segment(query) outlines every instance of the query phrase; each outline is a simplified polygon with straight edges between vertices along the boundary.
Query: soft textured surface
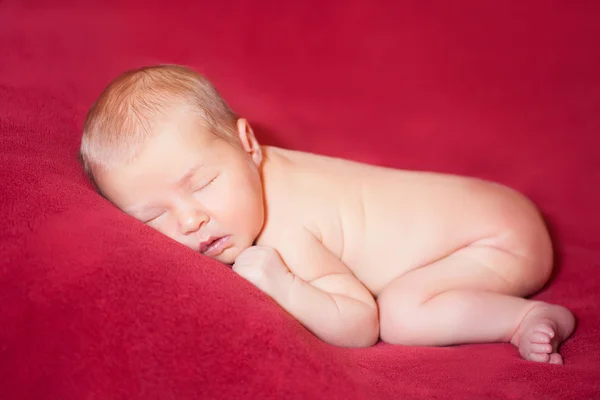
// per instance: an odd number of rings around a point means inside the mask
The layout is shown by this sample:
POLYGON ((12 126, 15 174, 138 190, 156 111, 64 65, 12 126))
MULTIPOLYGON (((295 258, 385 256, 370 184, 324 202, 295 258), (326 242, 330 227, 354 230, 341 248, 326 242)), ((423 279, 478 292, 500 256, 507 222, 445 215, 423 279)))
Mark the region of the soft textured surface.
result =
POLYGON ((10 399, 358 398, 458 399, 467 398, 542 398, 581 399, 600 398, 600 56, 600 2, 495 2, 485 1, 337 2, 312 0, 300 2, 212 1, 174 9, 171 2, 57 2, 56 6, 34 1, 3 0, 0 7, 0 399, 10 399), (206 73, 237 112, 249 117, 266 143, 403 168, 431 170, 474 175, 514 186, 535 200, 547 217, 557 245, 557 271, 553 281, 535 297, 569 306, 579 318, 578 330, 562 349, 566 366, 541 365, 521 360, 515 348, 508 344, 470 345, 442 348, 408 348, 379 344, 371 349, 352 350, 335 348, 318 341, 273 302, 227 268, 173 242, 119 212, 93 191, 78 165, 77 153, 84 114, 107 81, 126 69, 152 63, 182 63, 206 73))

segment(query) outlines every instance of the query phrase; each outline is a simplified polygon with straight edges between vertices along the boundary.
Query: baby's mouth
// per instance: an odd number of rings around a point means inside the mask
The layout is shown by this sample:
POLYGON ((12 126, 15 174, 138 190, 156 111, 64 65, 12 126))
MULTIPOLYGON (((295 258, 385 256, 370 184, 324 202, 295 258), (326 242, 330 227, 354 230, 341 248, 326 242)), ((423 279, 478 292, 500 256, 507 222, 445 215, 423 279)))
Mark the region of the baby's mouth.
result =
POLYGON ((210 237, 206 240, 200 243, 199 252, 207 256, 212 257, 218 256, 220 254, 228 247, 229 243, 230 236, 225 236, 221 237, 210 237))

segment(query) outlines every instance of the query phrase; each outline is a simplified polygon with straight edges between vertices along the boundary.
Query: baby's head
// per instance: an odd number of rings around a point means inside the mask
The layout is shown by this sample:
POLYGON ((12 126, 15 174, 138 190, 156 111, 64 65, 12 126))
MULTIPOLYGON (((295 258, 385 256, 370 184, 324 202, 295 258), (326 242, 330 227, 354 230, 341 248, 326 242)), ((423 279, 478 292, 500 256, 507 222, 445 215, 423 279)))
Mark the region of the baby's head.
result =
POLYGON ((226 263, 233 263, 237 255, 252 244, 260 232, 264 222, 264 209, 260 167, 262 160, 262 152, 247 121, 235 115, 208 80, 190 69, 179 66, 155 66, 127 72, 110 83, 89 111, 84 127, 81 148, 81 156, 84 167, 103 195, 123 211, 184 245, 226 263))

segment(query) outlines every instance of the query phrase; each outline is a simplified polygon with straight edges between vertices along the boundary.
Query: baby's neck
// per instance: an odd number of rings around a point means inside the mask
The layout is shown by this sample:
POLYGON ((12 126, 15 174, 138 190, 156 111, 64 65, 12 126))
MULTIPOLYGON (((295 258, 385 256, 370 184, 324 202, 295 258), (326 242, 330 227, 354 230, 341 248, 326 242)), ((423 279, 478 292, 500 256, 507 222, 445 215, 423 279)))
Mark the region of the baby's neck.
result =
POLYGON ((259 171, 261 178, 263 193, 263 198, 265 218, 264 224, 262 229, 254 243, 259 243, 262 237, 270 231, 270 227, 273 225, 271 219, 273 208, 282 201, 278 198, 281 197, 280 185, 276 183, 285 167, 285 157, 281 154, 281 150, 275 147, 267 146, 261 146, 263 156, 259 171))

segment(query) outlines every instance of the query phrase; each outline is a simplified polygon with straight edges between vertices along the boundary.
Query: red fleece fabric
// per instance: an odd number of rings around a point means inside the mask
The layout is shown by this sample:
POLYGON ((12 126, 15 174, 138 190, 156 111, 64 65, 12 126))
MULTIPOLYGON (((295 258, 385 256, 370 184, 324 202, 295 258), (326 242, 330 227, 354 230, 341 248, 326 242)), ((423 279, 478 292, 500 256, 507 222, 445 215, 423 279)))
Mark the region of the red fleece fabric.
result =
POLYGON ((40 1, 3 0, 0 5, 0 399, 182 399, 215 398, 466 399, 583 399, 600 398, 600 187, 600 2, 364 1, 217 2, 59 1, 55 5, 40 1), (381 343, 370 349, 341 349, 320 342, 266 296, 224 266, 187 249, 118 211, 95 192, 79 166, 77 155, 84 114, 108 81, 127 69, 158 63, 187 64, 208 76, 233 108, 252 122, 263 143, 400 168, 466 174, 500 182, 520 190, 537 203, 547 219, 556 245, 556 274, 536 298, 565 305, 574 311, 579 322, 575 335, 563 345, 564 367, 524 362, 510 344, 486 344, 431 348, 393 346, 381 343))

